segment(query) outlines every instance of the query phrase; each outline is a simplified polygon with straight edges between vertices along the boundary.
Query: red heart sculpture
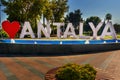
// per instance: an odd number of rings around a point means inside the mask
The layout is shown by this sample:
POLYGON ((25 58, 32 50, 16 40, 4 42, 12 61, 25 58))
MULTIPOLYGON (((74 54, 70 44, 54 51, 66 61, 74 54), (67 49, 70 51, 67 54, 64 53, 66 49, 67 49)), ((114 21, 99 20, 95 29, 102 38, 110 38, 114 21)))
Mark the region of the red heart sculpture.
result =
POLYGON ((11 24, 9 21, 3 21, 2 23, 2 27, 4 30, 9 36, 9 38, 14 38, 16 34, 20 29, 20 25, 19 22, 15 21, 14 20, 11 24))

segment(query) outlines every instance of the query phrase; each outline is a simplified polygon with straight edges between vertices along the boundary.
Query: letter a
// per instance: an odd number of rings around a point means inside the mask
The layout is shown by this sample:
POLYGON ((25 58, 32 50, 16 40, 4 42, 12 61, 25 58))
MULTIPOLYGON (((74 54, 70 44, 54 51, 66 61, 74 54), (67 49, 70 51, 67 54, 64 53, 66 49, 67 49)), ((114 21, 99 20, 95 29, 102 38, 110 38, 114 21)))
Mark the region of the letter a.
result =
POLYGON ((107 35, 109 35, 113 37, 113 39, 117 39, 116 35, 115 30, 111 22, 108 22, 105 27, 103 31, 101 36, 99 37, 102 39, 107 35), (108 33, 109 28, 110 30, 108 33))
POLYGON ((20 35, 20 38, 24 38, 26 34, 27 35, 30 35, 32 37, 30 38, 35 38, 35 36, 32 30, 30 23, 26 21, 24 24, 22 31, 20 35))
POLYGON ((66 38, 67 38, 68 35, 72 35, 74 38, 78 38, 77 37, 74 30, 72 23, 68 23, 66 30, 64 33, 63 37, 66 38), (71 31, 70 32, 70 30, 71 30, 71 31))

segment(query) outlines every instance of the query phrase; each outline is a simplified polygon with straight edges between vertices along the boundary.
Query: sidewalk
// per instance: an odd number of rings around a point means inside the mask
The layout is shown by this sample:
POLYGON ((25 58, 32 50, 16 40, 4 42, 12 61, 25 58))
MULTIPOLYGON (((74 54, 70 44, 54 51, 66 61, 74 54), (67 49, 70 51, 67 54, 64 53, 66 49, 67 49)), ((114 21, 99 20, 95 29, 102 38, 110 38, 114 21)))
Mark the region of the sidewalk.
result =
POLYGON ((118 51, 101 52, 99 53, 87 54, 74 55, 62 56, 47 56, 31 57, 0 57, 0 80, 44 80, 44 76, 47 71, 58 66, 64 65, 64 64, 72 62, 79 64, 84 64, 88 63, 96 67, 104 70, 112 75, 115 79, 115 80, 119 80, 120 78, 120 50, 116 50, 118 51))

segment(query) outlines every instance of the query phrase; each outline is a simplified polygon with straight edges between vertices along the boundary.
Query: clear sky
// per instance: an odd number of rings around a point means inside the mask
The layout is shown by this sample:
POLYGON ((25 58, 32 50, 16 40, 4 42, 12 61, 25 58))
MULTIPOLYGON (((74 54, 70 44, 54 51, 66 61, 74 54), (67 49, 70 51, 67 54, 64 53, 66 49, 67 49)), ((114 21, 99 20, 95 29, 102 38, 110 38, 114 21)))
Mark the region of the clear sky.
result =
MULTIPOLYGON (((69 12, 73 11, 77 9, 80 9, 83 14, 82 16, 84 20, 85 19, 91 16, 97 16, 101 18, 103 20, 105 16, 107 13, 111 13, 112 15, 112 21, 115 23, 119 23, 120 25, 120 0, 68 0, 69 10, 69 12)), ((6 19, 5 15, 2 11, 1 16, 2 16, 1 19, 4 20, 6 19)), ((2 8, 3 10, 3 7, 2 8)))
POLYGON ((3 11, 4 7, 2 5, 1 8, 1 12, 0 10, 1 15, 0 13, 1 18, 1 22, 7 19, 5 18, 7 17, 5 13, 3 11))
POLYGON ((120 0, 69 0, 68 4, 69 6, 69 12, 73 11, 77 9, 80 9, 83 14, 82 16, 84 20, 85 19, 91 16, 97 16, 101 18, 103 20, 104 19, 106 14, 108 13, 112 14, 112 21, 115 23, 119 23, 120 25, 120 0))

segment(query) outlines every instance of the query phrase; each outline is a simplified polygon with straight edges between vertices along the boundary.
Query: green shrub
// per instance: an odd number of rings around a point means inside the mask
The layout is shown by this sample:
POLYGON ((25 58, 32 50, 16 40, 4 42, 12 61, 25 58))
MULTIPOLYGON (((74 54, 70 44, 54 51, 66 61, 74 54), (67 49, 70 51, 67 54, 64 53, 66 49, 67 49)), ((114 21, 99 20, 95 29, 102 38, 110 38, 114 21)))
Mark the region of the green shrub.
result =
POLYGON ((67 64, 59 68, 56 73, 56 78, 59 80, 95 80, 96 75, 96 71, 93 67, 88 64, 83 65, 73 64, 75 63, 71 63, 67 64))
POLYGON ((8 34, 3 30, 0 30, 0 38, 8 38, 8 34))

